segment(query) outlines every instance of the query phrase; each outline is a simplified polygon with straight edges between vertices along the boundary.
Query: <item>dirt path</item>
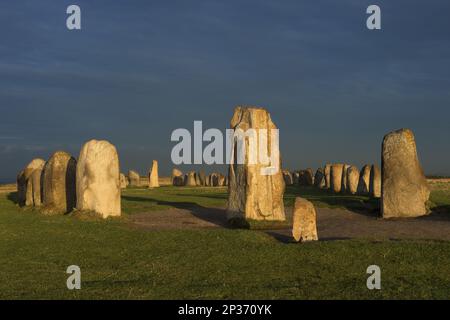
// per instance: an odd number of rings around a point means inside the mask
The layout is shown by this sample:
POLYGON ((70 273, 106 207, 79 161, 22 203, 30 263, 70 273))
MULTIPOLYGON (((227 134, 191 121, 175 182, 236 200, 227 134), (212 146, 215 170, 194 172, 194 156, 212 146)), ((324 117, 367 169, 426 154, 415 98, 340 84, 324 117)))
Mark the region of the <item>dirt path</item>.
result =
MULTIPOLYGON (((415 219, 383 220, 371 214, 359 213, 343 209, 317 208, 318 233, 321 240, 358 239, 431 239, 450 240, 450 217, 448 213, 435 214, 425 217, 415 219)), ((210 208, 196 207, 191 209, 172 209, 132 215, 129 224, 132 228, 148 230, 172 230, 214 228, 227 228, 225 208, 210 208)), ((281 229, 279 230, 268 230, 264 231, 280 241, 287 242, 291 241, 291 229, 281 229)), ((287 216, 290 217, 292 213, 292 208, 286 208, 287 216)))

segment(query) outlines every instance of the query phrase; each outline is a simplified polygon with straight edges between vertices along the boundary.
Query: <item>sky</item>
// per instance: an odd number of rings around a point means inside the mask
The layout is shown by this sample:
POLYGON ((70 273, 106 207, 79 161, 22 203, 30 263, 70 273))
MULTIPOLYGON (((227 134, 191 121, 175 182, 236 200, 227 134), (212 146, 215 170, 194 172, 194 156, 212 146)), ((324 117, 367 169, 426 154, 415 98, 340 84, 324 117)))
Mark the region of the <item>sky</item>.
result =
MULTIPOLYGON (((409 127, 415 134, 420 160, 427 174, 450 175, 450 1, 420 1, 310 0, 145 1, 84 1, 19 0, 0 2, 0 182, 13 182, 18 172, 32 159, 38 157, 48 159, 56 150, 65 150, 77 158, 82 144, 91 139, 107 139, 118 148, 122 172, 134 169, 145 175, 154 159, 159 161, 160 175, 167 175, 174 166, 169 156, 175 143, 170 141, 171 132, 179 127, 193 130, 193 120, 202 120, 204 128, 228 129, 235 105, 252 105, 266 107, 280 130, 280 144, 283 167, 289 169, 316 168, 330 162, 343 162, 360 166, 367 163, 380 164, 381 144, 384 135, 399 128, 409 127), (381 7, 381 30, 368 30, 366 9, 371 3, 381 7), (81 30, 68 30, 66 9, 72 3, 81 7, 81 30)), ((198 168, 184 165, 183 170, 198 168)), ((218 168, 205 168, 207 172, 218 168)))

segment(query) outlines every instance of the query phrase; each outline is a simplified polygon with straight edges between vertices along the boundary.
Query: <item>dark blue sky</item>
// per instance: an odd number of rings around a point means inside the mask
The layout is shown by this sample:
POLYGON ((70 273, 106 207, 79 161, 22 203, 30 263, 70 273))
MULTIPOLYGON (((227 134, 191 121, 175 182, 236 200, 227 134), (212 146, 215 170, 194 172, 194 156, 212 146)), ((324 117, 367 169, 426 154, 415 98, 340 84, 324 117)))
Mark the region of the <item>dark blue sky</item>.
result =
POLYGON ((14 181, 16 173, 34 157, 46 158, 57 149, 67 150, 77 157, 82 144, 91 138, 108 139, 118 147, 123 172, 133 167, 144 174, 154 158, 160 160, 160 170, 164 175, 171 170, 170 153, 174 143, 170 142, 170 133, 178 127, 192 128, 194 120, 203 120, 204 127, 227 128, 235 105, 246 104, 266 106, 280 129, 281 149, 284 167, 295 169, 319 166, 326 162, 345 162, 360 166, 365 163, 379 163, 382 136, 388 132, 403 127, 410 127, 415 133, 421 161, 427 174, 450 174, 450 1, 418 1, 345 1, 271 1, 267 0, 241 1, 69 1, 1 1, 0 9, 0 182, 14 181), (382 10, 382 31, 370 31, 365 28, 366 9, 369 4, 378 4, 382 10), (77 3, 82 9, 82 31, 66 30, 66 6, 77 3))

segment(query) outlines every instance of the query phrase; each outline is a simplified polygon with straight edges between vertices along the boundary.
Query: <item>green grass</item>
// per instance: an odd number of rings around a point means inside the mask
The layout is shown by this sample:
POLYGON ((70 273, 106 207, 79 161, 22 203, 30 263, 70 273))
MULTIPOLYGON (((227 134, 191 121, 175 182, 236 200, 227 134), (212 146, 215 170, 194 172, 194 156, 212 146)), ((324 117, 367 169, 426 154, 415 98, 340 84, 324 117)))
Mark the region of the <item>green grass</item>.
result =
MULTIPOLYGON (((123 211, 128 214, 139 213, 147 211, 162 210, 174 207, 176 205, 178 207, 201 206, 206 207, 222 207, 226 206, 227 198, 227 187, 221 187, 213 188, 205 187, 163 187, 155 189, 135 188, 129 188, 124 190, 122 200, 123 211)), ((284 198, 285 206, 292 207, 296 197, 300 196, 309 200, 319 207, 331 207, 364 208, 364 204, 372 201, 366 196, 361 196, 345 194, 332 194, 327 191, 317 189, 313 187, 301 187, 287 186, 284 198)))
MULTIPOLYGON (((200 299, 342 299, 414 299, 419 298, 450 299, 450 241, 386 241, 380 242, 348 240, 319 242, 306 244, 282 243, 262 231, 221 229, 146 232, 130 229, 123 219, 100 221, 83 220, 68 216, 43 216, 31 209, 20 209, 4 194, 0 194, 0 299, 57 299, 200 299), (66 268, 71 264, 80 265, 82 273, 82 291, 69 291, 66 287, 66 268), (366 287, 366 268, 373 264, 380 265, 382 272, 382 291, 369 291, 366 287)), ((171 207, 172 202, 221 207, 227 201, 225 188, 174 188, 168 187, 155 190, 131 189, 124 192, 123 201, 125 215, 171 207)), ((336 200, 327 200, 324 194, 314 194, 314 190, 302 190, 302 194, 326 205, 336 200)), ((286 203, 292 202, 295 190, 287 190, 286 203)))

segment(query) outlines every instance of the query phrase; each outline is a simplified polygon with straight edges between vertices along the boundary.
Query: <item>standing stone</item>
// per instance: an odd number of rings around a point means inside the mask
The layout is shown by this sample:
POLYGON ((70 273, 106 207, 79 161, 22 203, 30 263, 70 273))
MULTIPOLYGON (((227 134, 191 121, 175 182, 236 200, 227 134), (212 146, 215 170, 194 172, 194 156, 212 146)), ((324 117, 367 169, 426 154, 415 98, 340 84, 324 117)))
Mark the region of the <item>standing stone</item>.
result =
POLYGON ((324 172, 324 168, 321 167, 317 169, 317 170, 314 177, 314 186, 321 189, 325 189, 326 185, 326 180, 324 172))
POLYGON ((46 162, 42 159, 37 158, 32 160, 19 174, 17 178, 18 198, 18 202, 20 206, 34 206, 33 191, 32 176, 35 170, 43 171, 42 170, 46 162))
POLYGON ((219 174, 217 173, 211 173, 210 176, 210 186, 216 187, 219 186, 219 174))
POLYGON ((175 186, 183 186, 184 184, 184 177, 183 173, 179 170, 175 168, 172 171, 172 185, 175 186))
POLYGON ((199 175, 196 171, 195 175, 195 179, 196 183, 197 186, 201 186, 202 185, 200 179, 199 175))
POLYGON ((358 189, 357 193, 361 195, 365 195, 369 193, 370 183, 370 176, 371 166, 367 165, 365 165, 362 169, 360 173, 359 183, 358 185, 358 189))
POLYGON ((158 162, 155 160, 153 160, 152 166, 151 170, 149 174, 149 188, 152 188, 159 187, 159 183, 158 166, 158 162))
POLYGON ((428 214, 426 203, 429 199, 430 191, 417 154, 415 139, 412 131, 408 129, 402 129, 389 133, 384 137, 382 145, 382 182, 381 211, 383 218, 402 217, 416 217, 428 214))
POLYGON ((93 211, 99 214, 104 218, 121 215, 121 198, 120 177, 119 160, 116 148, 112 144, 107 141, 90 140, 82 148, 78 160, 76 173, 77 209, 93 211))
POLYGON ((325 189, 330 189, 331 187, 331 164, 326 164, 324 168, 325 182, 325 189))
MULTIPOLYGON (((246 156, 243 164, 239 164, 237 160, 238 156, 237 152, 239 143, 235 140, 233 141, 232 152, 232 162, 229 167, 229 192, 227 212, 228 219, 232 221, 245 219, 262 220, 274 220, 285 221, 285 214, 283 200, 283 195, 285 187, 281 166, 281 156, 279 156, 279 146, 278 139, 273 140, 272 129, 277 129, 270 116, 269 112, 263 108, 247 107, 237 107, 231 121, 231 127, 235 131, 239 129, 246 133, 249 128, 255 130, 256 134, 255 141, 256 145, 260 147, 257 153, 265 146, 264 152, 270 158, 270 163, 264 164, 257 161, 254 163, 249 163, 249 147, 246 148, 246 156), (268 143, 262 143, 265 139, 268 143), (268 167, 275 168, 267 170, 268 167), (265 129, 265 131, 260 131, 260 129, 265 129), (264 139, 261 138, 264 134, 264 139)), ((254 158, 259 159, 262 154, 256 154, 254 158)))
POLYGON ((283 170, 283 176, 285 184, 286 185, 293 185, 293 179, 292 175, 289 171, 285 170, 283 170))
POLYGON ((206 176, 204 170, 200 170, 198 174, 199 181, 201 186, 205 186, 206 184, 206 176))
POLYGON ((381 172, 379 167, 375 165, 372 165, 370 175, 369 192, 371 196, 372 197, 376 198, 380 198, 381 196, 381 172))
POLYGON ((225 186, 225 176, 223 174, 219 174, 218 177, 218 186, 225 186))
POLYGON ((137 187, 141 185, 140 180, 140 174, 133 170, 129 170, 128 174, 129 184, 131 186, 137 187))
POLYGON ((330 188, 332 192, 338 193, 341 191, 342 185, 343 172, 344 168, 344 164, 333 164, 331 165, 330 178, 331 185, 330 188))
POLYGON ((305 170, 300 170, 299 175, 299 185, 304 186, 312 186, 314 181, 312 169, 309 168, 305 170))
POLYGON ((348 191, 347 188, 347 171, 350 166, 351 165, 345 164, 344 164, 342 180, 341 191, 342 192, 344 193, 348 191))
POLYGON ((35 169, 32 174, 30 179, 31 181, 32 189, 32 193, 33 205, 36 207, 40 207, 42 204, 43 178, 42 180, 43 172, 43 168, 39 169, 35 169))
POLYGON ((350 166, 347 170, 346 176, 347 184, 347 191, 351 194, 356 194, 358 186, 360 173, 358 168, 354 166, 350 166))
POLYGON ((56 151, 50 158, 45 165, 43 175, 43 198, 42 203, 44 212, 50 214, 64 214, 72 211, 76 204, 76 171, 77 161, 67 153, 62 151, 56 151))
POLYGON ((128 179, 125 175, 126 174, 120 173, 120 185, 121 189, 126 189, 128 185, 129 184, 128 179))
POLYGON ((296 171, 292 173, 293 185, 299 185, 299 176, 300 176, 298 171, 296 171))
POLYGON ((185 185, 188 186, 196 186, 195 173, 196 172, 192 171, 188 173, 187 176, 185 185))
POLYGON ((318 237, 316 223, 316 211, 313 204, 309 201, 303 198, 297 197, 295 203, 293 213, 293 227, 292 232, 294 239, 298 242, 313 241, 317 241, 318 237))

